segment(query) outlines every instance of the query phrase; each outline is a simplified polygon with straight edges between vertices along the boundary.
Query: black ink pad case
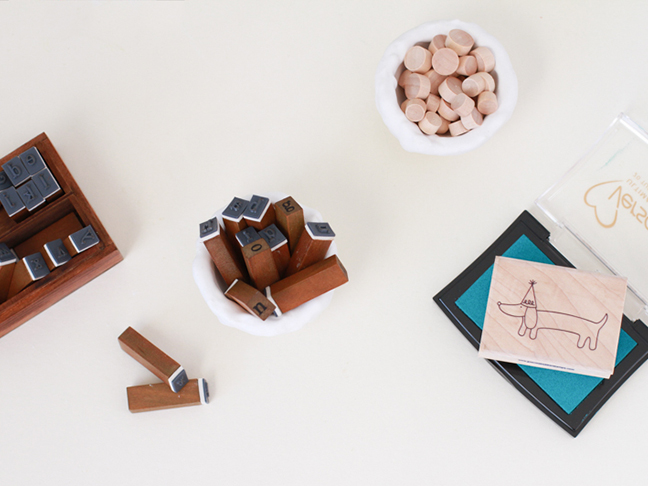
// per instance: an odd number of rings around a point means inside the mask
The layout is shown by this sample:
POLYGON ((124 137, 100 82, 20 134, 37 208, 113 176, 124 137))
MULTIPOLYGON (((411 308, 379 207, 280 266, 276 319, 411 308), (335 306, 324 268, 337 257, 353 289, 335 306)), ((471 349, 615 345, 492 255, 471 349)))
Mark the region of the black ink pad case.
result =
POLYGON ((475 348, 479 347, 493 264, 496 256, 504 256, 628 277, 628 287, 614 375, 606 379, 489 360, 494 368, 550 418, 573 436, 577 436, 601 407, 648 357, 648 272, 648 261, 645 251, 648 246, 648 134, 625 115, 620 114, 594 147, 564 177, 537 200, 537 219, 525 210, 487 250, 433 299, 475 348))

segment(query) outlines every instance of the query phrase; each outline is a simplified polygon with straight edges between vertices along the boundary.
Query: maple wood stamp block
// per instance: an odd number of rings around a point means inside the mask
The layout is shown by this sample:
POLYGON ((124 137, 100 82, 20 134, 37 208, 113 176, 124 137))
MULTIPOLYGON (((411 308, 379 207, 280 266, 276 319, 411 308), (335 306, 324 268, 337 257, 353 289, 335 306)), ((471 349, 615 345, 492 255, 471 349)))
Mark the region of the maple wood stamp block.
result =
POLYGON ((235 235, 247 227, 247 223, 244 219, 243 215, 248 205, 249 201, 236 197, 235 196, 222 213, 222 217, 225 229, 233 245, 235 242, 235 235))
POLYGON ((253 286, 260 290, 280 279, 279 273, 271 250, 267 242, 261 238, 243 247, 242 252, 248 273, 253 286))
POLYGON ((185 386, 178 392, 174 392, 165 384, 155 384, 127 387, 128 406, 130 411, 134 413, 167 409, 183 407, 195 405, 208 404, 209 400, 208 384, 203 378, 189 380, 185 386))
POLYGON ((479 356, 490 359, 607 378, 613 373, 615 364, 626 290, 626 279, 568 268, 500 257, 496 257, 494 266, 480 346, 479 356))
POLYGON ((260 230, 270 225, 275 223, 275 212, 274 207, 269 198, 261 196, 254 195, 251 199, 244 213, 244 218, 248 226, 254 227, 255 229, 260 230))
POLYGON ((171 358, 143 336, 131 327, 128 327, 118 338, 120 346, 123 350, 164 382, 163 386, 173 392, 178 392, 187 384, 188 380, 186 373, 181 365, 171 358))
POLYGON ((286 269, 291 256, 288 244, 288 240, 278 228, 274 223, 258 233, 268 244, 271 250, 280 276, 284 275, 286 269))
POLYGON ((41 279, 50 273, 49 269, 41 253, 39 252, 27 256, 18 261, 15 266, 7 295, 8 300, 34 282, 41 279))
POLYGON ((238 279, 247 279, 247 272, 240 253, 234 250, 228 238, 221 229, 217 216, 199 225, 200 238, 210 255, 212 261, 223 279, 228 286, 238 279))
POLYGON ((89 225, 73 233, 64 239, 64 244, 70 255, 75 256, 80 253, 89 249, 99 243, 99 238, 91 225, 89 225))
POLYGON ((275 203, 276 223, 281 232, 287 237, 289 244, 290 252, 293 252, 305 227, 303 209, 292 197, 287 197, 275 203))
POLYGON ((348 282, 348 273, 336 255, 333 255, 273 284, 266 289, 266 295, 277 307, 275 314, 280 315, 348 282))
POLYGON ((7 298, 16 262, 18 261, 16 254, 4 243, 0 243, 0 302, 4 302, 7 298))
POLYGON ((43 256, 50 271, 70 261, 72 257, 61 239, 59 239, 46 243, 43 247, 44 249, 43 256))
POLYGON ((310 222, 306 224, 306 228, 301 237, 297 246, 290 259, 285 275, 289 276, 319 261, 323 260, 335 236, 335 234, 328 223, 318 222, 310 222))
POLYGON ((235 280, 225 292, 225 296, 237 303, 251 314, 264 320, 274 313, 275 305, 267 299, 265 295, 257 289, 239 280, 235 280))

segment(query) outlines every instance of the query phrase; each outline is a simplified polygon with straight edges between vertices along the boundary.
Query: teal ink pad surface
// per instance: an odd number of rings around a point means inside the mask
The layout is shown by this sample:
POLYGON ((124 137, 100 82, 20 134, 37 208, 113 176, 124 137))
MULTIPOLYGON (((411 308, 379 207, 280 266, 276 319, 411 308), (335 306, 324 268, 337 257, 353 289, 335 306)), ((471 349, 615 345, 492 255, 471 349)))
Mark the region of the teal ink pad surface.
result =
MULTIPOLYGON (((539 408, 575 438, 598 410, 616 390, 648 357, 648 328, 639 320, 633 322, 624 316, 618 350, 615 371, 611 378, 604 379, 564 372, 495 361, 489 361, 502 375, 539 408)), ((538 262, 574 267, 549 241, 549 231, 529 213, 525 211, 476 261, 436 296, 434 300, 469 341, 478 349, 485 313, 493 265, 495 256, 504 256, 538 262)))

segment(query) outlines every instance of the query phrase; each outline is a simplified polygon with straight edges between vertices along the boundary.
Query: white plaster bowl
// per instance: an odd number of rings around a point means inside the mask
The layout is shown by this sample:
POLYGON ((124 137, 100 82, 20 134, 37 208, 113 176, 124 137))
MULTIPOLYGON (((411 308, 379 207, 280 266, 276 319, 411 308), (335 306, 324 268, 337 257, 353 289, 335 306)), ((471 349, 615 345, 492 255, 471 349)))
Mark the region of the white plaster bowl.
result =
POLYGON ((403 34, 388 46, 377 68, 375 79, 377 109, 389 130, 397 139, 406 151, 430 155, 454 155, 468 152, 480 146, 497 132, 510 118, 516 105, 518 94, 518 82, 507 52, 497 40, 477 25, 456 20, 425 23, 403 34), (405 95, 397 93, 399 75, 404 71, 403 60, 407 51, 414 45, 420 45, 427 48, 433 37, 439 34, 446 34, 453 29, 462 29, 473 37, 476 46, 485 46, 491 49, 495 58, 495 68, 492 74, 496 82, 496 90, 499 106, 496 112, 485 117, 482 125, 462 135, 455 137, 423 134, 415 123, 408 121, 400 107, 405 95))
MULTIPOLYGON (((238 304, 225 297, 224 292, 227 287, 215 267, 203 242, 198 239, 196 243, 196 253, 193 264, 193 276, 204 300, 222 324, 232 327, 257 336, 274 336, 298 330, 321 313, 328 306, 332 299, 334 290, 330 291, 283 314, 279 317, 271 316, 264 321, 242 309, 238 304)), ((324 221, 318 211, 300 204, 304 211, 305 222, 319 222, 324 221)), ((267 197, 274 203, 289 195, 272 191, 270 193, 258 194, 267 197)), ((325 257, 337 254, 337 246, 333 240, 325 257)), ((225 207, 221 207, 212 217, 218 216, 219 224, 223 224, 221 215, 225 207)), ((245 199, 250 199, 253 195, 246 195, 245 199)))

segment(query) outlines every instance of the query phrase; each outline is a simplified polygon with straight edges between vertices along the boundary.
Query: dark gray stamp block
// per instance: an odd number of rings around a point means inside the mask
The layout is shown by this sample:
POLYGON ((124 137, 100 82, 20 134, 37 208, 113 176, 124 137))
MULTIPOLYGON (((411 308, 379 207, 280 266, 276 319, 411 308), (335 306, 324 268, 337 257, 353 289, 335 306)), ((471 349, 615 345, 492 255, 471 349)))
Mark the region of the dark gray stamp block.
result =
POLYGON ((20 155, 20 159, 23 163, 29 174, 33 175, 46 168, 46 165, 41 155, 36 147, 32 147, 20 155))
POLYGON ((74 233, 69 236, 70 240, 77 251, 78 252, 82 252, 99 243, 99 238, 94 230, 91 225, 90 225, 74 233))
POLYGON ((8 247, 5 243, 0 243, 0 266, 9 264, 17 261, 16 255, 13 250, 8 247))
POLYGON ((203 240, 210 239, 220 234, 220 228, 218 220, 219 218, 215 217, 205 222, 199 224, 199 237, 203 240))
POLYGON ((259 232, 262 238, 266 240, 272 251, 273 250, 279 247, 283 244, 287 243, 287 239, 275 224, 272 224, 259 232))
POLYGON ((230 220, 237 221, 241 220, 249 202, 246 200, 236 197, 235 197, 223 212, 222 217, 230 220))
POLYGON ((173 380, 170 384, 172 391, 178 392, 187 384, 189 380, 185 370, 183 369, 173 380))
POLYGON ((0 192, 0 201, 7 213, 10 217, 17 214, 21 211, 25 209, 25 206, 17 192, 13 186, 9 188, 0 192))
POLYGON ((244 217, 251 220, 256 221, 261 221, 267 210, 269 206, 270 202, 269 198, 256 195, 254 195, 249 202, 246 209, 244 213, 244 217))
POLYGON ((329 224, 324 222, 308 222, 306 224, 312 237, 318 239, 332 239, 336 236, 329 224))
POLYGON ((8 188, 12 186, 12 185, 11 181, 7 175, 4 171, 5 170, 0 170, 0 190, 3 190, 8 188))
POLYGON ((30 175, 23 163, 19 157, 15 157, 2 165, 2 167, 14 186, 17 186, 26 180, 30 177, 30 175))
POLYGON ((61 239, 59 239, 49 242, 44 245, 44 248, 50 259, 53 262, 54 266, 58 267, 66 263, 71 260, 71 256, 61 239))
POLYGON ((241 247, 243 247, 257 240, 261 239, 261 237, 255 228, 251 227, 248 227, 243 230, 237 233, 236 238, 239 243, 241 247))
POLYGON ((49 269, 41 253, 37 252, 28 256, 23 259, 29 272, 33 280, 38 280, 44 277, 50 273, 49 269))
POLYGON ((49 169, 45 168, 32 176, 32 181, 35 183, 43 197, 47 199, 61 190, 59 185, 49 169))
POLYGON ((17 188, 16 190, 21 199, 28 211, 32 211, 39 206, 45 202, 45 200, 33 180, 29 180, 22 185, 17 188))

